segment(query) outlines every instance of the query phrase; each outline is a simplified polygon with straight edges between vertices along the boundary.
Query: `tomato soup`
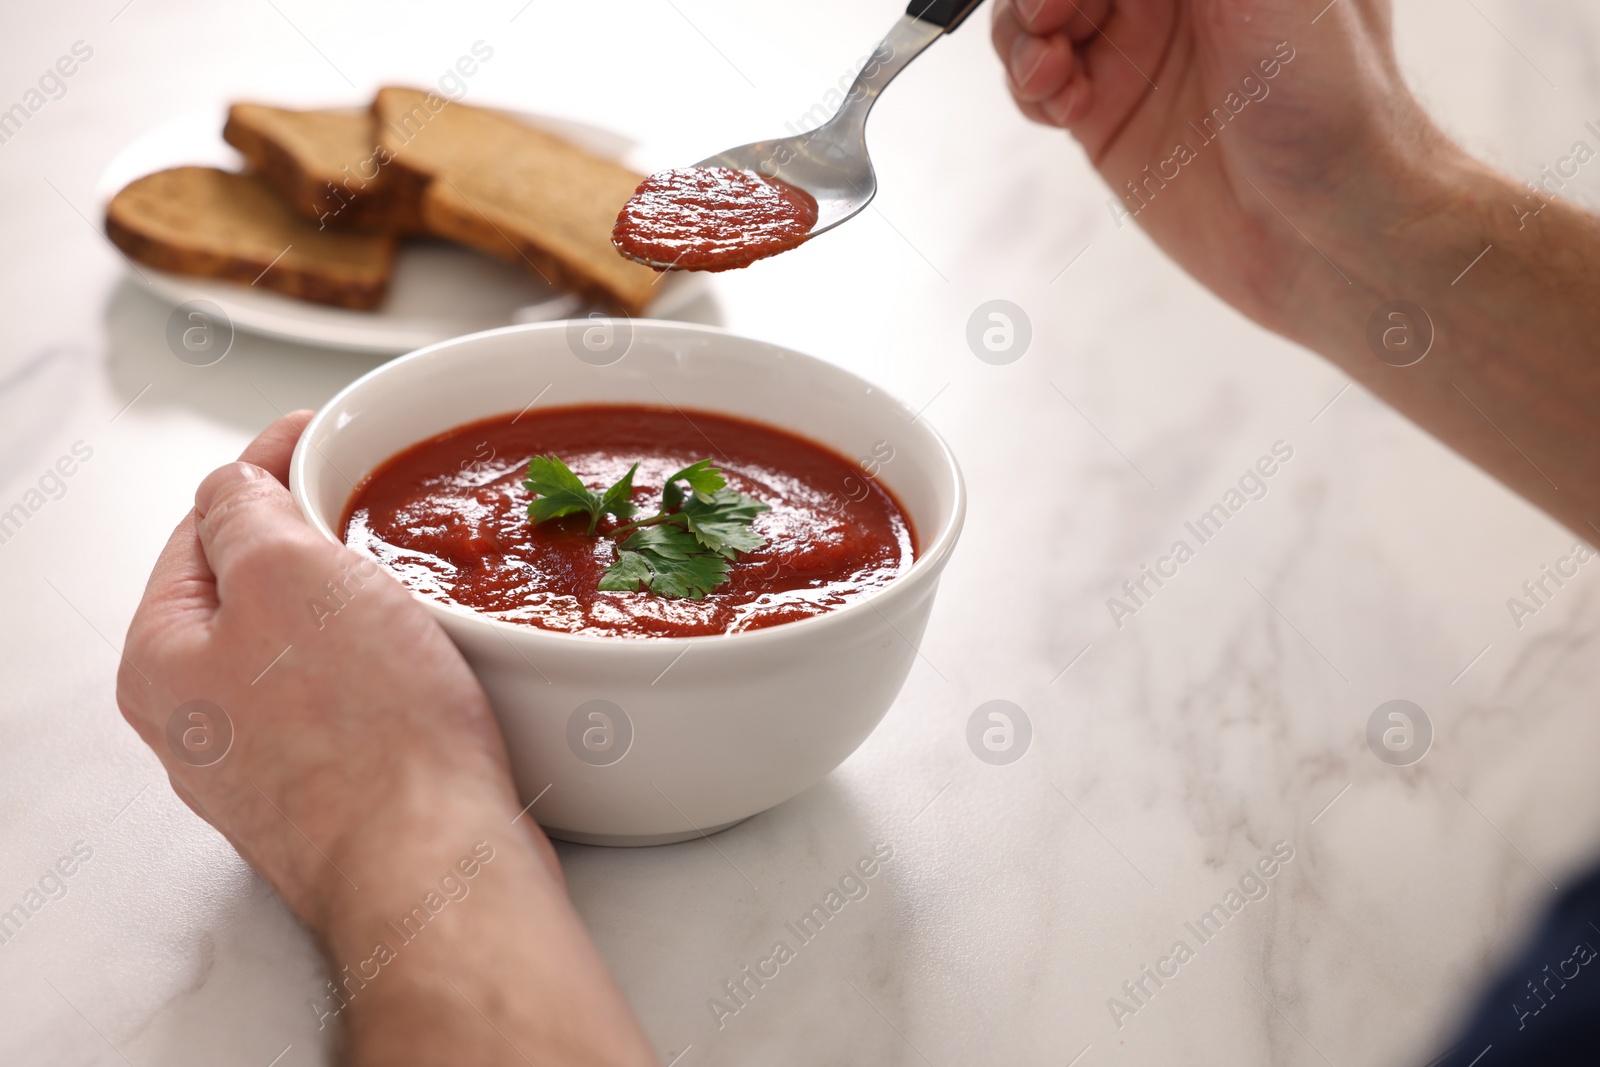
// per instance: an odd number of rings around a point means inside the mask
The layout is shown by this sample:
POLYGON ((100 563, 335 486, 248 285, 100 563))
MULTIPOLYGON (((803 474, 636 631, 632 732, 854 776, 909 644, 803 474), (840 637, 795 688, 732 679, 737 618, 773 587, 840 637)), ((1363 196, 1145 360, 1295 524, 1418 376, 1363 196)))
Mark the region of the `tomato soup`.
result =
POLYGON ((716 272, 745 267, 756 261, 796 247, 808 238, 819 217, 819 204, 809 193, 795 186, 750 172, 731 169, 692 167, 659 172, 648 177, 626 203, 613 228, 613 244, 621 253, 657 268, 716 272))
POLYGON ((851 461, 803 438, 765 425, 705 412, 632 406, 583 406, 522 413, 459 427, 390 458, 356 489, 343 522, 343 538, 352 548, 372 554, 405 584, 427 597, 470 608, 493 618, 565 633, 638 638, 713 635, 761 628, 824 614, 879 590, 911 567, 917 551, 914 527, 890 492, 851 461), (643 515, 657 510, 664 480, 691 463, 707 458, 723 471, 729 487, 769 505, 753 522, 766 546, 739 554, 725 582, 699 600, 598 589, 602 575, 616 560, 617 542, 604 535, 622 524, 608 515, 591 535, 588 516, 574 515, 533 524, 526 511, 533 494, 522 485, 529 460, 536 455, 557 455, 590 489, 605 489, 638 463, 632 499, 643 515))

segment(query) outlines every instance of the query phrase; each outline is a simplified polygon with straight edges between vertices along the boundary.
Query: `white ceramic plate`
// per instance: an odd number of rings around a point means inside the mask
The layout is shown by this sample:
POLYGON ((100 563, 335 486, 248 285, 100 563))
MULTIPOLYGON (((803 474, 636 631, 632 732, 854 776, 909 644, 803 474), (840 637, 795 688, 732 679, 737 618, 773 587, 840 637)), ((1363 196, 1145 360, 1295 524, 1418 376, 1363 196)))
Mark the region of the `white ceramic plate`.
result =
MULTIPOLYGON (((207 299, 221 307, 239 330, 310 345, 379 354, 398 354, 458 336, 501 326, 578 317, 591 307, 585 298, 550 286, 526 272, 446 242, 408 241, 399 253, 390 291, 382 307, 373 311, 355 311, 311 303, 236 283, 177 275, 140 266, 153 294, 175 307, 190 300, 207 299)), ((98 180, 96 194, 101 210, 117 192, 136 177, 186 163, 239 170, 243 160, 221 137, 226 110, 207 110, 181 116, 149 131, 116 156, 98 180)), ((640 147, 620 135, 589 125, 518 112, 517 117, 559 135, 588 150, 646 173, 664 161, 640 159, 640 147)), ((705 275, 677 272, 660 279, 660 293, 647 310, 652 317, 672 317, 705 292, 705 275)))

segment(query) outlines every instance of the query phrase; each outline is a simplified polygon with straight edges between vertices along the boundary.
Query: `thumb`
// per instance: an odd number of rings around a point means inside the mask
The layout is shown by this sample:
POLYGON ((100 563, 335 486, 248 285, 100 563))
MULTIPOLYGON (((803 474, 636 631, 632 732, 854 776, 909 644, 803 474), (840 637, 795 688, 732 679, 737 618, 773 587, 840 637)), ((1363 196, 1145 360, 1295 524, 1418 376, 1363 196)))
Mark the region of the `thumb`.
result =
POLYGON ((285 486, 265 469, 242 460, 216 469, 202 481, 195 495, 196 529, 207 561, 217 578, 219 599, 223 599, 230 577, 272 562, 265 554, 293 546, 303 547, 315 539, 285 486))

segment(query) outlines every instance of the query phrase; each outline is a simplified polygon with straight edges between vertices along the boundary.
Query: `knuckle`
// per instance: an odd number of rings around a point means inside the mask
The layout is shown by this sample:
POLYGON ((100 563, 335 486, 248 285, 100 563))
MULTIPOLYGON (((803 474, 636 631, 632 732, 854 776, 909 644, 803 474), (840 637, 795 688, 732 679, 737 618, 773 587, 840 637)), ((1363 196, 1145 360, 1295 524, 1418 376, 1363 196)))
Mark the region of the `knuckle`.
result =
POLYGON ((270 498, 276 486, 261 478, 251 478, 234 481, 219 490, 207 509, 203 520, 213 531, 234 524, 270 498))
POLYGON ((277 588, 296 583, 315 564, 307 546, 298 539, 279 532, 267 531, 255 531, 235 545, 232 555, 231 576, 248 576, 260 585, 277 588))
POLYGON ((155 728, 149 712, 150 684, 135 668, 131 659, 125 656, 119 667, 116 679, 115 698, 119 710, 124 720, 149 744, 155 728))
POLYGON ((143 680, 135 673, 128 660, 124 659, 117 672, 115 691, 115 697, 118 708, 125 720, 132 724, 140 717, 143 703, 143 680))

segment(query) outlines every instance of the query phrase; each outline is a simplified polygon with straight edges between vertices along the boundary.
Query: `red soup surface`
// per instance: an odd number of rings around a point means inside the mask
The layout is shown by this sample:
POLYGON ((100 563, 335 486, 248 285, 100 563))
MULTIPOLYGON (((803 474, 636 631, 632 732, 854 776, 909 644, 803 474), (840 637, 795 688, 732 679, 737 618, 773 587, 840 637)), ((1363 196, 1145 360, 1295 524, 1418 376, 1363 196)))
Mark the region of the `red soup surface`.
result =
POLYGON ((808 238, 819 217, 819 205, 809 193, 795 186, 751 172, 725 168, 688 167, 659 172, 648 177, 625 204, 614 226, 612 242, 622 254, 661 269, 720 271, 745 267, 758 260, 796 247, 808 238))
MULTIPOLYGON (((827 613, 881 588, 911 567, 916 553, 915 533, 904 511, 888 491, 846 459, 814 443, 775 428, 711 413, 632 406, 583 406, 501 417, 463 426, 408 449, 384 463, 356 489, 343 524, 344 540, 353 548, 370 552, 407 586, 436 600, 468 607, 498 619, 566 633, 629 637, 685 637, 757 629, 827 613), (769 543, 760 550, 740 554, 726 582, 700 600, 665 598, 652 592, 600 592, 600 577, 617 558, 614 539, 588 536, 585 514, 533 524, 526 515, 531 493, 521 485, 531 457, 556 454, 593 490, 611 486, 638 460, 633 498, 642 518, 656 512, 666 477, 706 457, 723 469, 730 487, 770 505, 753 526, 769 543)), ((608 515, 597 529, 602 534, 621 525, 608 515)))

